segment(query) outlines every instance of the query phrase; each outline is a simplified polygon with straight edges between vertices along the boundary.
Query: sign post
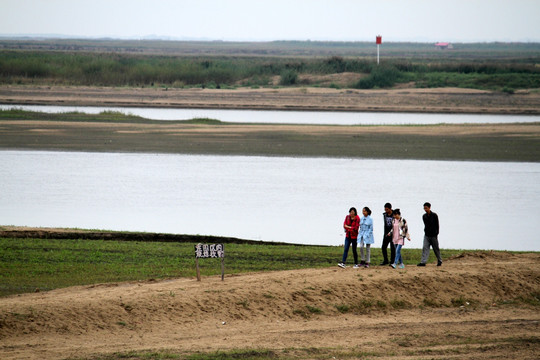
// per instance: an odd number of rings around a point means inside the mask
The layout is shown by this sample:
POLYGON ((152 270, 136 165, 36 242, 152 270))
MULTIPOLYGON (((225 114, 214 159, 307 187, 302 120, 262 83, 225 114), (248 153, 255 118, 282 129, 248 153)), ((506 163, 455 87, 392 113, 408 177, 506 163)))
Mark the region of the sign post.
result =
POLYGON ((377 53, 377 63, 379 66, 379 47, 382 42, 382 37, 381 35, 377 35, 376 37, 377 53))
POLYGON ((199 264, 199 258, 221 258, 221 280, 224 281, 224 259, 225 253, 224 248, 224 244, 204 244, 198 243, 200 244, 195 245, 196 267, 197 281, 201 281, 201 278, 199 264))

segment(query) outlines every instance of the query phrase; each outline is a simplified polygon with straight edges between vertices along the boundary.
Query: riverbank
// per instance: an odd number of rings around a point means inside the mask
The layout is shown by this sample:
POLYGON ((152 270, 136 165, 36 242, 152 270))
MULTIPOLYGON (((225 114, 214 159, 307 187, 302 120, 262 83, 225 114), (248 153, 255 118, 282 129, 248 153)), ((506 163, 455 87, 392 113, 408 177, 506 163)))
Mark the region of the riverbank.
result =
MULTIPOLYGON (((94 230, 66 228, 52 228, 36 227, 14 226, 4 226, 0 225, 0 238, 35 239, 76 239, 93 240, 116 241, 166 242, 173 243, 212 243, 235 244, 266 245, 293 245, 281 242, 262 241, 242 239, 230 237, 213 236, 205 235, 171 234, 165 233, 137 232, 94 230)), ((298 247, 304 245, 294 245, 298 247)))
POLYGON ((490 114, 513 114, 540 115, 540 93, 537 89, 529 90, 520 90, 512 94, 481 90, 452 88, 416 89, 407 84, 403 84, 396 88, 373 90, 339 89, 310 87, 294 88, 261 88, 215 89, 137 88, 125 88, 73 86, 30 86, 4 85, 0 86, 0 104, 87 106, 183 108, 229 109, 335 111, 437 113, 490 114))
POLYGON ((495 161, 540 162, 540 123, 512 124, 465 124, 410 126, 348 126, 302 125, 237 124, 208 121, 184 122, 153 121, 121 115, 88 115, 50 114, 16 112, 4 114, 0 122, 0 150, 41 150, 107 152, 169 153, 180 154, 283 156, 360 158, 495 161))
POLYGON ((226 275, 223 282, 219 276, 204 276, 200 282, 193 277, 91 284, 0 298, 0 356, 4 359, 34 359, 53 358, 102 359, 189 358, 302 359, 325 358, 355 359, 369 357, 396 359, 435 357, 442 359, 514 358, 535 359, 539 350, 539 253, 517 253, 474 251, 456 255, 445 261, 442 267, 409 265, 401 271, 382 266, 361 269, 330 267, 226 275))

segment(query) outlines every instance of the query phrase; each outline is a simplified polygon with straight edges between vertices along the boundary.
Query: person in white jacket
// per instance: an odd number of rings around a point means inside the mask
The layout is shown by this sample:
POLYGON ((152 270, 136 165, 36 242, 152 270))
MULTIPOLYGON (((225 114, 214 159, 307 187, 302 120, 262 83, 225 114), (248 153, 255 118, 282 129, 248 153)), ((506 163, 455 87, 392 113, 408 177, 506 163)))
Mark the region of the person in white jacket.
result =
POLYGON ((362 211, 363 216, 361 217, 360 222, 359 236, 358 238, 360 245, 360 255, 361 259, 360 266, 365 266, 363 267, 369 268, 370 262, 370 246, 374 243, 373 228, 373 221, 371 217, 371 211, 368 207, 364 207, 362 211), (364 255, 364 249, 366 250, 364 255))

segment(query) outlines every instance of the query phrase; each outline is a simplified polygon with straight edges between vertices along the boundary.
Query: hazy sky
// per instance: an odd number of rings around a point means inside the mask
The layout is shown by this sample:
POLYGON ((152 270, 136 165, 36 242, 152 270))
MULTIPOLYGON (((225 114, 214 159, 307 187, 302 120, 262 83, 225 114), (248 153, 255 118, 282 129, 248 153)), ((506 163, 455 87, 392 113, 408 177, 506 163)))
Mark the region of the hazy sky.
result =
POLYGON ((140 37, 151 35, 180 38, 219 40, 303 40, 370 41, 378 34, 383 35, 383 41, 451 41, 455 42, 500 41, 531 41, 540 42, 540 0, 327 0, 176 0, 0 0, 0 35, 46 34, 67 35, 75 37, 140 37))

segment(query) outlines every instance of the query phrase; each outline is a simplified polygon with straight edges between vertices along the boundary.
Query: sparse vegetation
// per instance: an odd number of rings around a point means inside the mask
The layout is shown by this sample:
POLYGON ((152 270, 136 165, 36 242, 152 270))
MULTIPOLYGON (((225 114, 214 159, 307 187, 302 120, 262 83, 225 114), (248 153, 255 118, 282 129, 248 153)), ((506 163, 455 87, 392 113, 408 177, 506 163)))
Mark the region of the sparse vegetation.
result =
POLYGON ((356 84, 356 88, 362 89, 383 88, 387 88, 391 87, 397 83, 403 81, 404 77, 403 73, 398 70, 395 66, 388 65, 384 65, 379 67, 375 67, 370 73, 368 77, 362 79, 356 84))
POLYGON ((322 310, 316 306, 306 305, 306 307, 309 312, 309 313, 316 314, 321 314, 322 312, 322 310))
POLYGON ((461 296, 459 298, 455 298, 451 300, 451 302, 452 306, 457 307, 463 307, 471 305, 472 301, 466 299, 461 296))
MULTIPOLYGON (((280 77, 280 86, 296 86, 300 75, 324 75, 351 72, 367 75, 355 85, 332 82, 326 86, 337 88, 352 86, 363 89, 391 87, 400 82, 412 82, 418 87, 459 87, 498 90, 510 93, 515 89, 540 88, 540 69, 537 65, 540 61, 540 44, 457 44, 452 51, 438 51, 430 44, 398 43, 385 43, 380 67, 374 61, 374 48, 371 43, 309 42, 234 43, 137 41, 85 41, 81 40, 17 41, 2 40, 0 44, 0 84, 54 84, 100 86, 158 87, 168 88, 196 87, 215 89, 223 88, 273 86, 272 77, 280 77)), ((302 86, 319 86, 316 82, 302 81, 302 86)))
POLYGON ((281 85, 294 85, 296 84, 298 79, 298 75, 296 71, 292 70, 284 70, 281 74, 280 86, 281 85))
POLYGON ((390 301, 390 305, 395 309, 406 309, 411 307, 411 304, 404 300, 398 299, 394 299, 390 301))
MULTIPOLYGON (((167 121, 149 120, 134 116, 114 113, 94 114, 69 113, 65 114, 51 114, 13 110, 0 111, 3 130, 0 134, 0 149, 49 149, 69 151, 116 151, 191 154, 298 156, 314 156, 368 158, 395 158, 397 153, 401 159, 425 159, 539 162, 540 150, 536 127, 539 123, 514 124, 511 130, 493 132, 492 125, 434 125, 416 126, 427 130, 416 133, 402 132, 407 126, 389 126, 383 131, 375 131, 374 126, 326 126, 333 131, 317 132, 303 132, 301 127, 293 125, 281 125, 275 129, 272 124, 251 125, 252 130, 248 131, 236 125, 229 132, 223 129, 231 124, 210 119, 197 119, 186 121, 167 121), (41 128, 50 130, 47 135, 37 134, 26 125, 11 120, 36 120, 41 128), (184 132, 186 126, 204 125, 204 132, 184 132), (99 127, 92 124, 102 122, 111 123, 106 127, 99 127), (180 131, 185 141, 177 141, 180 131), (483 127, 491 130, 480 135, 483 127), (145 124, 144 132, 140 130, 139 124, 145 124), (111 140, 104 145, 103 138, 111 140), (80 124, 66 126, 68 122, 80 124), (231 135, 237 140, 231 142, 231 135)), ((325 128, 316 124, 315 128, 325 128)))
POLYGON ((345 313, 349 312, 350 308, 350 306, 343 304, 339 304, 341 305, 335 305, 336 309, 341 313, 345 313))
MULTIPOLYGON (((195 243, 112 241, 92 240, 20 239, 0 238, 0 296, 19 293, 49 290, 62 287, 109 282, 157 279, 177 277, 195 277, 195 268, 193 250, 195 243)), ((269 271, 308 268, 321 268, 335 266, 342 253, 342 246, 263 245, 259 244, 226 244, 227 254, 225 273, 230 274, 255 271, 269 271)), ((201 272, 203 276, 220 274, 220 266, 215 260, 207 259, 200 261, 201 272)), ((421 249, 405 249, 412 259, 420 258, 421 249)), ((442 255, 446 258, 461 253, 459 250, 444 250, 442 255)), ((372 254, 373 263, 382 261, 379 254, 372 254)), ((369 301, 357 305, 364 308, 373 306, 369 301)), ((249 306, 249 300, 243 300, 238 304, 245 307, 249 306)), ((302 291, 297 296, 307 296, 308 292, 302 291)), ((321 290, 325 294, 332 294, 332 290, 321 290)))

